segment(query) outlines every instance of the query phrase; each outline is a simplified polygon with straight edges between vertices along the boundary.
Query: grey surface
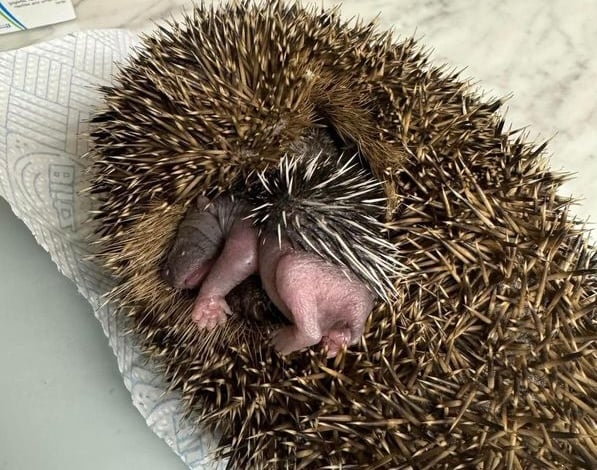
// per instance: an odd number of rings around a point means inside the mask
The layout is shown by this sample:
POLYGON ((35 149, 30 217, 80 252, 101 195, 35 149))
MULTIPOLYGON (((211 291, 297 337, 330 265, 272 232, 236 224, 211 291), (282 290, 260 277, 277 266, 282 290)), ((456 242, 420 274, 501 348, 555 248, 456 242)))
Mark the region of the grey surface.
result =
POLYGON ((5 201, 0 199, 0 470, 60 469, 105 470, 183 470, 185 466, 163 441, 153 434, 133 405, 116 366, 116 361, 90 306, 77 292, 73 284, 58 272, 47 253, 39 246, 23 223, 16 218, 5 201))

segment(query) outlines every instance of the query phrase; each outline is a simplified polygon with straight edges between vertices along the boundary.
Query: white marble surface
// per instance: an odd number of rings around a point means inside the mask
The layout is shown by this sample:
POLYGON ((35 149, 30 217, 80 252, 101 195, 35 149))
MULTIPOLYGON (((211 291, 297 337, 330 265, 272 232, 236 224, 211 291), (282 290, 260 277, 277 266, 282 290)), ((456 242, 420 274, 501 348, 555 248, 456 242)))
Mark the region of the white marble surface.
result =
MULTIPOLYGON (((65 319, 61 322, 48 322, 46 327, 34 329, 26 322, 13 330, 20 340, 7 343, 0 341, 0 354, 9 358, 18 381, 3 378, 2 388, 9 401, 0 401, 0 469, 39 468, 31 462, 43 462, 43 468, 78 468, 76 455, 99 455, 96 468, 124 469, 137 468, 181 468, 181 464, 168 456, 169 450, 155 439, 135 412, 120 413, 121 409, 132 409, 113 362, 113 357, 88 307, 79 298, 74 287, 64 280, 55 287, 55 271, 44 253, 2 202, 0 209, 0 316, 4 317, 9 298, 18 298, 17 308, 23 312, 44 307, 48 316, 65 319), (26 427, 44 430, 49 419, 64 419, 74 427, 70 434, 36 435, 44 443, 24 442, 26 427), (32 276, 40 286, 52 285, 53 298, 50 302, 21 294, 23 284, 6 281, 12 279, 28 279, 32 276), (13 410, 15 402, 38 405, 27 415, 28 423, 6 423, 15 417, 13 410), (32 352, 41 347, 38 334, 44 337, 44 361, 36 361, 32 352), (38 389, 40 396, 29 396, 18 391, 38 389), (73 348, 88 345, 75 353, 63 342, 72 340, 73 348), (33 461, 29 446, 43 454, 33 461), (71 443, 78 448, 74 456, 66 454, 71 443), (77 402, 78 418, 68 417, 77 402), (47 384, 33 384, 44 376, 47 384), (75 320, 76 328, 64 330, 75 320)), ((379 23, 385 27, 393 27, 400 36, 414 35, 431 48, 436 62, 447 62, 458 68, 468 67, 464 73, 492 95, 512 94, 508 107, 508 119, 515 127, 528 126, 531 137, 551 139, 552 167, 579 174, 564 189, 584 199, 575 210, 579 216, 597 218, 597 37, 597 3, 592 0, 485 0, 344 0, 342 10, 346 17, 357 14, 369 19, 380 13, 379 23)), ((107 27, 128 28, 138 32, 152 30, 153 23, 172 14, 176 16, 192 2, 184 0, 73 0, 79 19, 68 23, 0 37, 0 51, 19 47, 77 31, 107 27)), ((340 3, 323 0, 324 6, 340 3)), ((9 338, 7 327, 3 322, 3 331, 9 338)))
MULTIPOLYGON (((346 18, 356 15, 371 19, 379 15, 379 25, 395 29, 398 36, 415 36, 432 51, 435 62, 446 62, 458 68, 465 68, 464 76, 473 78, 481 88, 497 96, 512 95, 508 105, 508 119, 516 127, 528 126, 531 136, 538 139, 552 138, 549 148, 554 168, 577 173, 577 178, 564 189, 582 199, 576 213, 584 218, 597 216, 597 158, 597 3, 593 0, 484 0, 347 0, 343 1, 322 0, 324 6, 340 5, 346 18)), ((20 47, 73 32, 97 28, 127 28, 137 32, 151 31, 156 22, 168 17, 178 17, 183 9, 191 5, 191 0, 74 0, 78 20, 21 33, 0 36, 0 51, 20 47)))

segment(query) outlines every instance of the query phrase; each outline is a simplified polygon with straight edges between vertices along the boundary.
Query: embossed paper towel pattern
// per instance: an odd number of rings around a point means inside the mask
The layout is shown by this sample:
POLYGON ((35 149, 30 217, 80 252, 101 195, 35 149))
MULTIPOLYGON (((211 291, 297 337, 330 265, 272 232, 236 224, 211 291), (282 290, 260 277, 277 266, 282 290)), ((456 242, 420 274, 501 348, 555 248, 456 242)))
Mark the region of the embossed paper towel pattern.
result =
POLYGON ((84 260, 90 251, 86 240, 91 226, 88 222, 90 201, 77 193, 83 187, 82 174, 84 163, 81 157, 87 149, 87 121, 93 109, 101 100, 96 86, 110 84, 116 63, 127 57, 135 38, 126 31, 112 30, 74 34, 61 39, 15 51, 0 53, 0 195, 8 201, 16 215, 24 221, 40 244, 48 251, 61 272, 74 282, 81 293, 90 302, 115 354, 126 386, 131 393, 133 402, 154 432, 164 439, 189 467, 194 469, 215 468, 218 464, 210 463, 206 456, 213 443, 211 436, 200 436, 190 425, 184 424, 177 394, 167 392, 166 384, 138 352, 130 337, 123 335, 119 324, 114 321, 113 306, 105 303, 103 296, 111 284, 93 264, 84 260))

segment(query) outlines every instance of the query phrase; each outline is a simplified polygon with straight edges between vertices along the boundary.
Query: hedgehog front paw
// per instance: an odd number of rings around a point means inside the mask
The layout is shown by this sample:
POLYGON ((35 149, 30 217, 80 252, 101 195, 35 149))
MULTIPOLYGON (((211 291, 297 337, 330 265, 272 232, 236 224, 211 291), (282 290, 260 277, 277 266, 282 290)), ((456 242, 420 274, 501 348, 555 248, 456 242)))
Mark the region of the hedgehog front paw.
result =
POLYGON ((192 318, 199 328, 211 330, 217 326, 225 323, 227 315, 231 315, 232 312, 226 301, 223 297, 217 296, 203 297, 199 296, 196 301, 192 313, 192 318))

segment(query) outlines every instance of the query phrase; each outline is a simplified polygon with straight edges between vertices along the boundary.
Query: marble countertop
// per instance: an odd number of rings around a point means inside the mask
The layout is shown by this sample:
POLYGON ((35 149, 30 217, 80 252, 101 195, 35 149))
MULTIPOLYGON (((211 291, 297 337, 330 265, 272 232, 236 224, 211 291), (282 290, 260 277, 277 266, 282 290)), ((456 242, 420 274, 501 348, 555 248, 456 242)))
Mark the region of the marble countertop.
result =
MULTIPOLYGON (((79 468, 80 456, 102 453, 87 469, 184 468, 167 447, 154 437, 133 408, 114 363, 112 354, 91 311, 66 279, 56 280, 56 271, 45 252, 37 246, 27 230, 10 212, 6 204, 0 201, 0 315, 4 319, 5 298, 19 298, 13 307, 24 313, 41 309, 51 319, 34 328, 19 314, 12 315, 23 325, 0 329, 0 353, 10 364, 15 375, 0 377, 0 388, 22 406, 38 405, 26 415, 27 423, 15 423, 19 414, 13 402, 0 401, 0 469, 39 468, 79 468), (54 295, 50 302, 27 294, 27 286, 9 279, 31 278, 54 295), (49 419, 59 416, 74 427, 70 433, 43 431, 49 419), (32 436, 26 427, 38 429, 35 439, 43 440, 43 446, 25 440, 32 436), (34 351, 45 345, 44 361, 32 360, 34 351), (7 342, 14 335, 24 335, 12 343, 17 350, 4 351, 7 342), (18 387, 39 391, 39 396, 21 395, 18 387), (43 373, 51 383, 33 384, 43 373), (70 420, 68 415, 73 413, 72 401, 80 418, 70 420), (71 349, 63 343, 76 336, 71 349), (39 451, 33 453, 27 450, 30 443, 39 451), (57 374, 47 372, 53 363, 57 374), (70 457, 63 452, 75 452, 70 457)), ((415 36, 431 50, 435 63, 449 63, 473 79, 477 87, 493 96, 511 95, 506 119, 516 128, 527 126, 531 139, 549 139, 552 168, 578 174, 563 190, 581 198, 575 213, 582 218, 597 219, 597 21, 597 3, 592 0, 485 0, 343 0, 342 12, 345 17, 357 15, 370 19, 379 14, 380 26, 394 28, 398 37, 415 36)), ((155 27, 155 22, 171 16, 178 17, 183 9, 193 3, 189 0, 74 0, 78 20, 29 31, 0 36, 0 51, 10 50, 74 32, 98 28, 124 28, 145 33, 155 27)), ((341 2, 318 0, 327 7, 341 2)))
MULTIPOLYGON (((463 75, 472 78, 480 88, 495 96, 510 95, 507 117, 514 127, 528 127, 531 139, 551 139, 548 150, 552 155, 552 168, 577 173, 577 178, 565 186, 565 192, 576 195, 580 200, 576 213, 583 218, 594 218, 597 214, 597 154, 597 32, 597 3, 592 0, 525 0, 489 0, 482 2, 474 0, 347 0, 343 1, 321 0, 324 6, 340 5, 346 18, 356 15, 369 19, 377 17, 381 27, 394 29, 398 37, 415 36, 430 49, 436 63, 445 62, 463 71, 463 75)), ((24 46, 77 31, 83 31, 95 28, 125 28, 138 32, 152 31, 156 23, 166 18, 176 18, 193 3, 189 0, 73 0, 78 20, 0 37, 0 51, 24 46)))

